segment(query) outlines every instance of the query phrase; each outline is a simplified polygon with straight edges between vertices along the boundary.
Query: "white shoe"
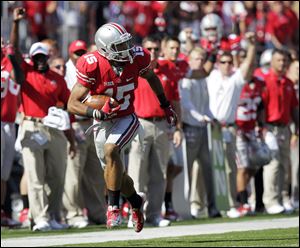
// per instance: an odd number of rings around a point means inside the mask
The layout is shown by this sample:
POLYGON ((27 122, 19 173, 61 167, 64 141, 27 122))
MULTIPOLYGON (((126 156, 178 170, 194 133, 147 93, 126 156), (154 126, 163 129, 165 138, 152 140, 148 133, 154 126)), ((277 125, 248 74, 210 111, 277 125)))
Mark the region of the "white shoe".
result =
POLYGON ((127 225, 128 228, 133 228, 134 227, 133 224, 132 220, 132 216, 130 213, 127 225))
POLYGON ((230 210, 226 213, 229 218, 238 218, 242 216, 241 213, 242 212, 240 212, 235 208, 230 208, 230 210))
POLYGON ((58 223, 55 219, 53 219, 49 221, 49 226, 50 224, 51 229, 55 230, 59 230, 68 229, 69 227, 69 225, 65 224, 58 223))
POLYGON ((148 222, 146 220, 147 224, 149 224, 156 227, 165 227, 170 226, 171 223, 172 222, 166 219, 161 218, 163 217, 158 217, 152 221, 148 222))
POLYGON ((190 210, 190 212, 193 218, 197 219, 198 218, 205 217, 206 215, 205 209, 200 209, 191 207, 190 210))
POLYGON ((75 222, 70 225, 71 227, 80 229, 84 228, 88 226, 88 221, 83 219, 84 220, 80 220, 75 222))
POLYGON ((292 213, 294 211, 294 207, 292 206, 290 202, 286 202, 283 204, 285 211, 285 213, 292 213))
POLYGON ((277 204, 279 205, 274 205, 268 208, 266 208, 266 212, 269 214, 277 214, 282 213, 286 210, 285 209, 282 205, 277 204))
POLYGON ((51 227, 47 221, 41 221, 37 223, 35 223, 37 224, 33 226, 33 231, 47 231, 51 230, 51 227))

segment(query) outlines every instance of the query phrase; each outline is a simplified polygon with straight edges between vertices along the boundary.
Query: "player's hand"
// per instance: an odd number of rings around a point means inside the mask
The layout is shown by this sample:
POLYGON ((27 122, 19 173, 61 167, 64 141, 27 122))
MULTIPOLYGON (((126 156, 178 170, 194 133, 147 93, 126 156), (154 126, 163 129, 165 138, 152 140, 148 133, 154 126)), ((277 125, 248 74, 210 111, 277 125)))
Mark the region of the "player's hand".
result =
POLYGON ((94 110, 93 117, 96 119, 101 120, 103 121, 108 120, 116 116, 118 111, 120 110, 121 106, 121 105, 116 106, 118 107, 113 107, 112 101, 114 101, 115 100, 111 98, 107 100, 106 101, 104 105, 101 110, 94 110))
POLYGON ((167 119, 168 123, 172 125, 170 126, 176 126, 177 122, 177 118, 178 120, 176 112, 174 111, 170 103, 168 106, 168 107, 163 108, 164 111, 167 119))
POLYGON ((25 18, 25 14, 26 14, 25 8, 21 7, 18 7, 14 9, 13 12, 13 19, 14 21, 18 21, 25 18))

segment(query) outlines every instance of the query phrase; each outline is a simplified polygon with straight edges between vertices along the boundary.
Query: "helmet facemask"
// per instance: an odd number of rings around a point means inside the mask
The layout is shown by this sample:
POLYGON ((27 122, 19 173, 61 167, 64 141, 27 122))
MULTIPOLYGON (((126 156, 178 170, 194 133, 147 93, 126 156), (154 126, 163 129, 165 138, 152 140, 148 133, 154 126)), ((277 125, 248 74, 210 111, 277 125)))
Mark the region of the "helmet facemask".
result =
POLYGON ((131 34, 127 33, 125 33, 121 35, 119 40, 114 41, 107 45, 103 44, 107 49, 103 48, 100 50, 100 54, 104 56, 109 60, 111 60, 119 62, 128 62, 128 60, 131 64, 133 61, 133 49, 134 47, 131 34))

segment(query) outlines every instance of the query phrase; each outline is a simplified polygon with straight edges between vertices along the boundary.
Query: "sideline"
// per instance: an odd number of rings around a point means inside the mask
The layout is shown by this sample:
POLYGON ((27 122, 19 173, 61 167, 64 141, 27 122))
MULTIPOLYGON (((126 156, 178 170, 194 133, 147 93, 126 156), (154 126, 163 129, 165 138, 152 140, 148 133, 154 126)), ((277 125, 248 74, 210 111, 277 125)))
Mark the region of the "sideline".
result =
POLYGON ((94 232, 77 234, 55 235, 21 238, 1 239, 1 247, 34 247, 75 244, 94 243, 112 241, 131 240, 150 239, 154 238, 173 237, 191 235, 211 234, 224 233, 236 231, 258 230, 280 228, 299 227, 299 217, 295 217, 291 218, 285 218, 261 220, 245 221, 241 222, 208 224, 193 225, 171 226, 163 228, 146 228, 140 233, 135 233, 133 229, 123 230, 119 230, 100 232, 94 232))

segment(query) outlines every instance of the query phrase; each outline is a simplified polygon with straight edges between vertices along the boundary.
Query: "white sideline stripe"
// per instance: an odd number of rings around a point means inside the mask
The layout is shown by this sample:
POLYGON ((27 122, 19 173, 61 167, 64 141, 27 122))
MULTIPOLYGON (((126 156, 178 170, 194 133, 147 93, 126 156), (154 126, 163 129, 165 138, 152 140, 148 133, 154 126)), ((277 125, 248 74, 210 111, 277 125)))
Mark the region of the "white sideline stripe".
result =
POLYGON ((290 218, 285 218, 261 220, 245 221, 230 223, 202 224, 198 225, 178 226, 173 226, 161 228, 144 228, 141 233, 135 233, 133 229, 123 230, 103 231, 86 233, 82 233, 59 235, 54 235, 34 237, 1 239, 1 247, 27 247, 48 246, 74 244, 97 243, 110 241, 133 240, 150 239, 154 238, 173 237, 192 235, 211 234, 224 233, 238 231, 259 230, 281 228, 299 227, 299 217, 294 217, 290 218))

